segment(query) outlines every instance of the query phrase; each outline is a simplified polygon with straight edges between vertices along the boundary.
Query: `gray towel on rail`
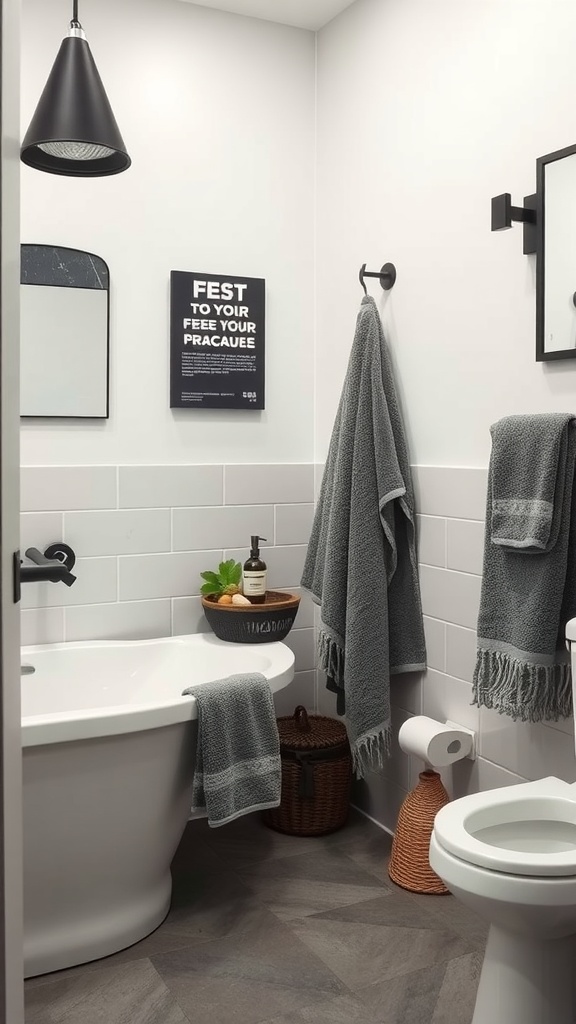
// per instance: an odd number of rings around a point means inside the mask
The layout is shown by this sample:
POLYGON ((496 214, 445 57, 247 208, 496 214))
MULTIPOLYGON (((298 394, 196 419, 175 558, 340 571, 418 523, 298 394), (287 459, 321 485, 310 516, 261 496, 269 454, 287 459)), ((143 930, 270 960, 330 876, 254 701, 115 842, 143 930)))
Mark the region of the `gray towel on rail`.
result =
POLYGON ((556 543, 563 516, 565 492, 571 490, 572 482, 566 478, 569 437, 567 426, 572 417, 567 414, 552 414, 544 416, 510 416, 499 421, 492 429, 492 458, 491 473, 492 489, 491 512, 491 540, 493 544, 532 553, 551 550, 556 543))
POLYGON ((416 552, 414 501, 407 446, 393 379, 392 366, 376 304, 369 295, 362 300, 351 355, 334 427, 301 583, 320 606, 319 661, 329 680, 329 688, 345 694, 347 726, 356 774, 362 778, 370 768, 381 766, 390 749, 390 674, 423 670, 426 658, 416 552))
POLYGON ((477 662, 474 677, 474 702, 523 721, 557 720, 570 715, 572 706, 570 664, 564 641, 565 622, 576 614, 576 502, 572 502, 576 454, 576 422, 572 414, 543 414, 506 417, 491 427, 493 442, 488 484, 483 583, 478 621, 477 662))
POLYGON ((281 792, 281 767, 278 732, 272 695, 269 684, 262 674, 235 674, 225 679, 192 685, 182 693, 195 696, 198 710, 198 738, 192 797, 192 811, 206 808, 210 827, 225 825, 239 816, 279 805, 281 792))

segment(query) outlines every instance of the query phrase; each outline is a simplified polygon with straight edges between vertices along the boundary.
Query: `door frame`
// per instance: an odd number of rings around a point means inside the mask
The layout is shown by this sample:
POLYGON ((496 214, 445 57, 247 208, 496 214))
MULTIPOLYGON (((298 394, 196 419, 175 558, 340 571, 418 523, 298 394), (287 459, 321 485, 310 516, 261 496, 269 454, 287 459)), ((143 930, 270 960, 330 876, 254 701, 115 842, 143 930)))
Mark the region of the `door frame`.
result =
POLYGON ((20 635, 19 606, 14 602, 12 556, 19 546, 19 359, 20 160, 19 62, 20 52, 19 0, 0 0, 0 567, 0 945, 0 1020, 12 1024, 23 1024, 22 797, 20 678, 20 635))

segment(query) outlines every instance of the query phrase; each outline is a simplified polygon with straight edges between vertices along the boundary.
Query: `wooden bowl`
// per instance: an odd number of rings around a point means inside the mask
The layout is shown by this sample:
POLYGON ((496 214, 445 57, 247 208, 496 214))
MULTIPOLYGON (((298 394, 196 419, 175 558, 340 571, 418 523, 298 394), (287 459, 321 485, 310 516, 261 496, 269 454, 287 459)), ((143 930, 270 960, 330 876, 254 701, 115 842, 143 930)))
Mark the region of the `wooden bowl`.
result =
POLYGON ((207 620, 217 637, 225 641, 240 643, 267 643, 284 640, 294 624, 301 597, 284 592, 266 591, 265 603, 245 605, 217 605, 218 598, 215 594, 201 599, 207 620))

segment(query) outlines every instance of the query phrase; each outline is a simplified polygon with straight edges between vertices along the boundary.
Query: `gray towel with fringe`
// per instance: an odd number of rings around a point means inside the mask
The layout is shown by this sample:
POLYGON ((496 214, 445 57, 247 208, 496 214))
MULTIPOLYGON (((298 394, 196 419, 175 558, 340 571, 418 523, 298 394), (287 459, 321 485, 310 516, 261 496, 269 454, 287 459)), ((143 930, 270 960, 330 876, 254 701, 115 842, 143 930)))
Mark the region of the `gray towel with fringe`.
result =
POLYGON ((192 797, 192 811, 206 809, 210 826, 215 827, 227 824, 240 816, 279 805, 281 792, 281 767, 279 738, 272 695, 269 684, 262 674, 235 674, 224 679, 193 685, 182 692, 196 697, 198 712, 198 738, 192 797))
POLYGON ((426 657, 416 552, 414 500, 406 439, 394 384, 391 361, 376 304, 369 295, 362 300, 347 373, 333 431, 301 583, 320 607, 319 662, 329 681, 329 687, 345 695, 346 720, 356 775, 363 778, 367 771, 382 765, 390 750, 390 674, 424 670, 426 657))
POLYGON ((539 414, 506 417, 491 427, 492 445, 488 485, 483 580, 478 625, 477 658, 473 686, 473 701, 518 720, 534 722, 569 717, 572 709, 570 659, 563 640, 566 621, 576 615, 576 502, 572 502, 576 454, 576 422, 573 414, 539 414))

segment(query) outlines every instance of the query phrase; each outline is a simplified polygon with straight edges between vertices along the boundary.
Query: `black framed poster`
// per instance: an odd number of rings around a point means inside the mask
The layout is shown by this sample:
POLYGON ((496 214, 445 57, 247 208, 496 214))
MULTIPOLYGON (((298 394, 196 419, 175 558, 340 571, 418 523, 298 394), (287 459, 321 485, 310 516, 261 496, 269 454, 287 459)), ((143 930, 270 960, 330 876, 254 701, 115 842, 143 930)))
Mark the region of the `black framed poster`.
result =
POLYGON ((178 408, 264 409, 265 361, 265 279, 175 271, 171 271, 170 407, 178 408))

